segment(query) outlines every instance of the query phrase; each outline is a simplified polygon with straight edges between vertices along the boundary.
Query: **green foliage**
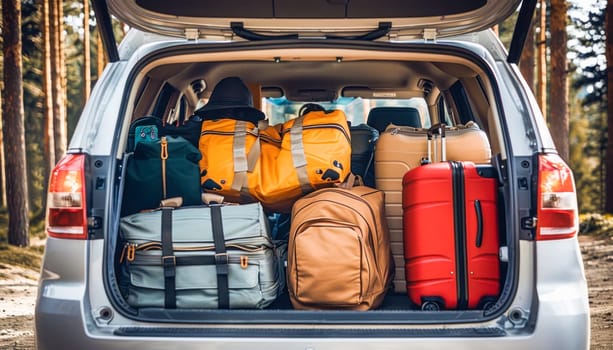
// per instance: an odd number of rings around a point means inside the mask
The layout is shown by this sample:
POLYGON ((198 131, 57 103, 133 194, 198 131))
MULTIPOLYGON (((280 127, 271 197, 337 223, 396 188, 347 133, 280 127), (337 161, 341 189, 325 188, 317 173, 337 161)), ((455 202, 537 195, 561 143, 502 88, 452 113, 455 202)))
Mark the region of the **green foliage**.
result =
POLYGON ((29 206, 32 213, 42 210, 43 205, 44 177, 42 173, 43 152, 44 148, 43 141, 43 120, 42 101, 43 97, 41 72, 42 72, 42 37, 40 25, 40 13, 37 6, 30 2, 22 2, 22 39, 23 61, 23 72, 25 127, 25 133, 28 181, 29 206))
POLYGON ((606 0, 598 0, 596 4, 584 9, 579 2, 571 4, 570 14, 573 26, 569 32, 570 43, 569 50, 575 72, 571 77, 571 92, 575 97, 574 102, 570 104, 570 141, 571 149, 570 164, 574 171, 577 185, 578 198, 581 212, 604 211, 605 179, 605 154, 607 143, 607 123, 606 119, 607 103, 606 99, 607 83, 605 56, 605 44, 606 34, 604 24, 606 0))
POLYGON ((588 128, 590 121, 582 115, 573 111, 582 109, 579 103, 571 103, 571 110, 569 130, 570 142, 569 163, 574 173, 576 184, 578 201, 580 212, 588 212, 601 211, 604 204, 604 183, 602 180, 603 172, 601 159, 604 153, 604 133, 600 130, 588 128))
POLYGON ((508 50, 511 42, 513 33, 518 16, 518 12, 516 12, 499 24, 498 29, 499 33, 499 37, 501 41, 508 50))
POLYGON ((609 214, 590 213, 580 215, 579 234, 590 235, 601 237, 613 237, 613 215, 609 214))
POLYGON ((606 97, 607 95, 607 77, 605 52, 606 42, 605 13, 606 0, 599 0, 596 4, 587 11, 579 9, 577 5, 571 7, 574 11, 573 21, 576 33, 573 43, 577 43, 570 46, 570 50, 574 55, 574 64, 576 65, 578 74, 572 85, 575 89, 585 89, 585 93, 582 104, 586 106, 596 104, 601 111, 606 111, 607 105, 606 97))

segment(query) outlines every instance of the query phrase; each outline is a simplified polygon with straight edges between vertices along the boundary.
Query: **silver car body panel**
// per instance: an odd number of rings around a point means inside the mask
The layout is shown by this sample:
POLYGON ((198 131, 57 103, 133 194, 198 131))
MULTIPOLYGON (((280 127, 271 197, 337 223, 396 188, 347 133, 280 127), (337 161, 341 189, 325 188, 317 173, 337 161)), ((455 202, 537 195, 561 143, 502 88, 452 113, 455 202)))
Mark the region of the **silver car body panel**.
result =
MULTIPOLYGON (((475 324, 433 325, 326 325, 320 324, 290 325, 228 325, 160 323, 136 321, 123 315, 109 299, 103 276, 105 239, 83 241, 48 238, 36 309, 36 320, 38 349, 82 348, 87 349, 200 349, 204 348, 227 349, 271 349, 356 350, 377 348, 394 349, 418 348, 423 349, 513 349, 522 348, 586 349, 589 342, 589 309, 586 284, 577 239, 535 242, 517 239, 518 256, 516 290, 506 312, 495 319, 475 324), (229 327, 235 331, 243 327, 262 329, 263 334, 257 337, 241 336, 231 337, 119 336, 115 332, 127 327, 140 327, 158 329, 196 328, 201 331, 229 327), (265 336, 268 329, 294 329, 325 333, 341 329, 365 330, 374 335, 379 330, 407 331, 407 336, 333 337, 265 336), (476 329, 494 327, 504 330, 506 336, 490 337, 434 337, 412 336, 412 332, 463 327, 476 329)), ((165 38, 133 31, 119 49, 123 60, 107 66, 83 112, 70 144, 70 151, 120 159, 122 146, 113 145, 127 85, 131 72, 145 56, 174 45, 192 45, 196 48, 203 44, 198 42, 165 38)), ((522 83, 499 84, 500 112, 504 126, 497 127, 508 133, 503 138, 515 157, 531 157, 536 151, 553 150, 553 144, 532 97, 522 92, 522 83)), ((486 49, 476 44, 491 39, 491 33, 462 36, 471 38, 470 42, 445 40, 440 46, 453 46, 473 52, 482 58, 498 82, 518 80, 517 67, 510 67, 503 59, 505 50, 498 44, 492 44, 486 49)), ((129 123, 123 123, 121 139, 125 139, 129 123)), ((108 232, 113 218, 108 217, 104 220, 108 232)), ((107 198, 111 198, 112 189, 107 189, 107 198)), ((516 208, 506 208, 512 213, 516 208)), ((520 191, 511 191, 518 196, 520 191)), ((106 213, 110 205, 107 200, 106 213)))

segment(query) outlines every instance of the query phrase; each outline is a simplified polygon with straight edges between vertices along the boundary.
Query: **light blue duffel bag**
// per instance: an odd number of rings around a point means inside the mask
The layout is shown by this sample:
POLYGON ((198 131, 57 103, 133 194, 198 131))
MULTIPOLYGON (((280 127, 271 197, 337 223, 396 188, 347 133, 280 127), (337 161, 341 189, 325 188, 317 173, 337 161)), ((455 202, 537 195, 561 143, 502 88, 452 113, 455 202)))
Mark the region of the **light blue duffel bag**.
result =
POLYGON ((220 205, 176 208, 162 208, 154 211, 130 215, 122 218, 120 223, 121 235, 125 243, 121 260, 126 268, 128 278, 127 301, 132 307, 191 308, 264 308, 274 301, 281 292, 280 284, 284 285, 281 262, 270 236, 267 220, 260 203, 242 205, 220 205))

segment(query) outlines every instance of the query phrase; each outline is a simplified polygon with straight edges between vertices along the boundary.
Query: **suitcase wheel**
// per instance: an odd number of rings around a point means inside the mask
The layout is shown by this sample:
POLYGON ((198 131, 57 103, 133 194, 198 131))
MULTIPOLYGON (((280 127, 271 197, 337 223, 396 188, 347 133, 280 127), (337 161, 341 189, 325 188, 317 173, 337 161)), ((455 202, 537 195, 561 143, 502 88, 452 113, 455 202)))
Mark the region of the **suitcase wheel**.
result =
POLYGON ((421 310, 426 311, 438 311, 440 310, 440 306, 437 302, 433 301, 425 301, 421 306, 421 310))

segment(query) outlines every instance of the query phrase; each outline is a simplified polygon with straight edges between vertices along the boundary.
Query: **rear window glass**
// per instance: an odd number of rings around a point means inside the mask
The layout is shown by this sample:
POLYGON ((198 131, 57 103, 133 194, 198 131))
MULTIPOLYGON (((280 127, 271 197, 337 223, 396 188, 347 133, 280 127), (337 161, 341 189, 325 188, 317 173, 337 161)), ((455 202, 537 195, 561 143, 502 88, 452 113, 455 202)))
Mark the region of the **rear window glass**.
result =
MULTIPOLYGON (((426 102, 423 98, 397 99, 378 99, 348 98, 344 97, 331 102, 316 102, 326 109, 341 109, 346 115, 348 120, 352 125, 356 125, 366 123, 369 111, 373 108, 378 107, 411 107, 416 108, 419 112, 423 127, 428 127, 431 125, 428 107, 426 102)), ((264 98, 262 101, 262 109, 267 116, 271 125, 281 123, 297 117, 300 109, 308 101, 291 101, 282 96, 281 98, 264 98)))

